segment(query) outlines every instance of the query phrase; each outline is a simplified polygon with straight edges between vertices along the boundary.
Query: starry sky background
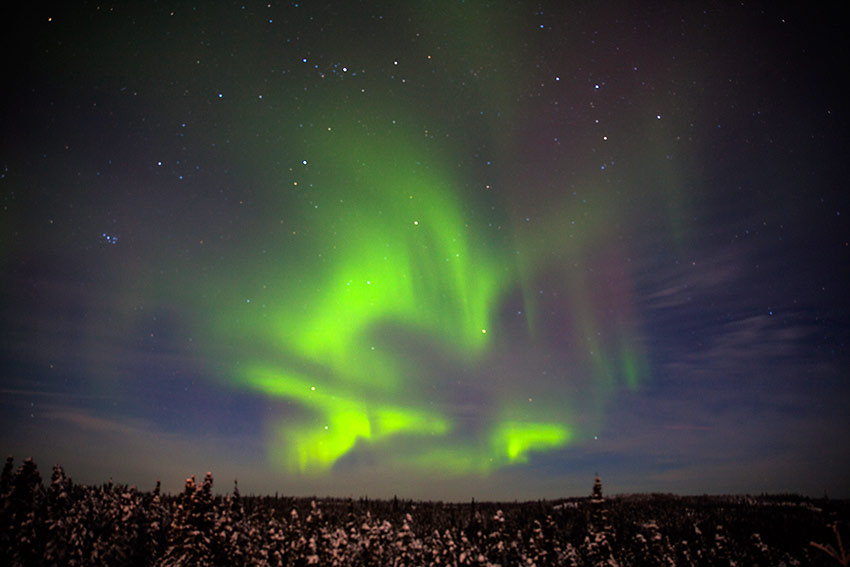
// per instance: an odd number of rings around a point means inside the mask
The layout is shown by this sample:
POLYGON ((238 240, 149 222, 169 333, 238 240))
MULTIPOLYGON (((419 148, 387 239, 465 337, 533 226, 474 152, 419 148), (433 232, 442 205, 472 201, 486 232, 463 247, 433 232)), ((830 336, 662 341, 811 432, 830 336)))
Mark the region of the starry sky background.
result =
POLYGON ((186 476, 212 470, 222 491, 237 477, 243 492, 441 499, 528 499, 587 494, 598 470, 609 492, 741 493, 767 491, 850 497, 848 334, 848 184, 847 46, 839 13, 791 11, 771 3, 609 3, 433 1, 412 3, 68 2, 57 9, 16 4, 5 18, 0 177, 0 449, 20 459, 32 455, 45 473, 58 461, 77 482, 115 481, 179 491, 186 476))

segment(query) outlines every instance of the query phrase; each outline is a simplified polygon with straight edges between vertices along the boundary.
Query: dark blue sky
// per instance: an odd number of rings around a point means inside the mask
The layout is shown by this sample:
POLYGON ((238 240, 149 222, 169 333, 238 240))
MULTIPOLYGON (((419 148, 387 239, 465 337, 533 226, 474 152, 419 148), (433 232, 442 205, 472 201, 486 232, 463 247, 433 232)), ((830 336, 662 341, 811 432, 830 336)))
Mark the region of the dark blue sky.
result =
POLYGON ((18 6, 9 17, 0 137, 0 408, 0 450, 48 467, 58 461, 77 482, 117 481, 177 490, 186 476, 212 470, 218 478, 238 477, 244 492, 442 499, 526 499, 584 494, 597 470, 611 492, 739 493, 764 491, 850 496, 847 281, 850 270, 848 188, 847 42, 837 13, 786 10, 771 3, 637 6, 619 2, 567 7, 558 2, 445 2, 413 7, 375 3, 64 4, 60 9, 18 6))

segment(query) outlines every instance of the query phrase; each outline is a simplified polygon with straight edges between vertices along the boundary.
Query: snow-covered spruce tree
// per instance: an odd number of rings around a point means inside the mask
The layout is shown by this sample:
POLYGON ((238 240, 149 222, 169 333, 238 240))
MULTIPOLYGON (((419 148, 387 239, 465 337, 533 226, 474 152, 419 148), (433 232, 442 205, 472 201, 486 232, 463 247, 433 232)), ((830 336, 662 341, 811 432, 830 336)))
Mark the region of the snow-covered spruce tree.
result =
POLYGON ((359 552, 360 544, 360 526, 359 517, 354 512, 353 503, 349 500, 345 524, 345 530, 348 535, 349 544, 355 552, 359 552))
POLYGON ((748 558, 752 567, 765 567, 779 563, 774 560, 772 551, 763 541, 760 533, 753 533, 750 540, 748 558))
POLYGON ((332 567, 347 567, 355 565, 360 552, 360 546, 358 520, 353 511, 353 503, 349 499, 344 521, 340 526, 338 516, 335 522, 328 523, 322 533, 322 542, 321 547, 324 553, 323 564, 332 567))
POLYGON ((349 499, 344 525, 335 529, 328 528, 324 533, 324 542, 322 546, 326 553, 325 563, 333 567, 347 567, 355 564, 360 553, 361 544, 358 518, 354 515, 352 503, 349 499))
POLYGON ((321 547, 324 552, 324 559, 323 564, 332 567, 343 567, 351 564, 352 552, 349 541, 349 534, 344 527, 338 527, 334 528, 330 527, 322 531, 322 540, 321 547))
POLYGON ((668 538, 661 532, 657 522, 651 522, 643 527, 647 528, 647 535, 649 542, 651 552, 653 556, 659 559, 657 564, 662 567, 675 567, 676 563, 675 557, 676 553, 668 538))
POLYGON ((676 561, 676 565, 684 567, 689 566, 697 565, 696 559, 692 556, 688 542, 685 539, 675 544, 676 561))
POLYGON ((42 538, 44 503, 44 492, 41 478, 33 459, 27 458, 14 476, 8 502, 10 544, 9 549, 10 560, 8 565, 26 567, 40 565, 42 561, 43 551, 43 542, 42 538))
POLYGON ((306 533, 302 535, 307 539, 305 560, 307 565, 319 565, 320 559, 324 556, 324 552, 321 548, 325 538, 323 537, 327 525, 321 509, 316 500, 312 500, 310 506, 310 511, 307 516, 304 523, 306 533))
POLYGON ((543 563, 543 565, 554 565, 568 567, 578 567, 578 552, 571 542, 563 540, 562 530, 558 527, 552 514, 547 514, 544 525, 543 538, 542 546, 546 549, 548 563, 543 563))
POLYGON ((232 493, 226 497, 215 520, 215 563, 220 566, 241 567, 246 564, 246 556, 250 543, 247 539, 244 521, 244 510, 238 487, 238 482, 234 480, 234 488, 232 493))
POLYGON ((145 528, 140 534, 144 565, 156 565, 165 552, 167 540, 167 529, 169 522, 161 497, 161 482, 157 480, 155 488, 148 501, 146 508, 146 517, 145 528))
MULTIPOLYGON (((396 532, 395 528, 390 521, 384 519, 377 527, 377 538, 380 544, 377 548, 381 555, 381 563, 385 565, 391 565, 395 557, 396 545, 395 547, 396 532)), ((397 499, 394 498, 393 517, 398 513, 397 499)))
POLYGON ((267 567, 268 548, 266 528, 267 518, 265 514, 261 515, 257 505, 253 503, 256 499, 252 495, 245 499, 240 493, 238 506, 243 518, 233 524, 234 530, 239 532, 238 541, 245 543, 242 552, 244 559, 244 565, 252 567, 267 567))
POLYGON ((466 533, 461 532, 459 545, 458 566, 465 567, 482 567, 488 564, 486 557, 481 551, 479 547, 467 537, 466 533))
POLYGON ((604 504, 604 497, 602 491, 602 485, 601 478, 598 476, 595 477, 594 485, 592 490, 591 501, 596 504, 604 504))
POLYGON ((550 547, 557 544, 557 542, 553 542, 544 534, 542 525, 539 520, 533 519, 531 533, 528 538, 528 542, 523 551, 522 563, 529 566, 542 567, 552 564, 557 560, 555 554, 550 552, 550 547))
POLYGON ((145 550, 144 541, 141 536, 147 524, 146 509, 144 505, 144 495, 139 492, 135 486, 130 486, 122 491, 120 497, 121 510, 119 527, 117 531, 119 539, 126 545, 128 562, 133 565, 140 564, 145 558, 145 550))
POLYGON ((394 545, 394 565, 398 567, 414 567, 423 564, 423 550, 422 541, 415 534, 412 529, 413 519, 410 513, 406 513, 401 527, 396 534, 394 545))
POLYGON ((47 492, 47 506, 45 528, 44 561, 47 566, 57 565, 82 564, 82 549, 72 550, 72 540, 71 535, 75 518, 72 514, 72 485, 61 466, 57 464, 53 468, 50 487, 47 492))
POLYGON ((364 566, 368 566, 370 558, 370 548, 371 544, 370 537, 372 525, 372 519, 370 510, 366 510, 365 515, 358 528, 359 534, 358 539, 360 548, 357 557, 357 561, 364 566))
POLYGON ((373 523, 369 536, 369 561, 366 565, 382 566, 391 565, 393 556, 395 532, 393 527, 388 520, 373 523))
POLYGON ((265 523, 265 531, 262 543, 255 555, 249 558, 258 562, 254 564, 275 567, 281 567, 286 565, 287 552, 285 547, 286 539, 285 531, 286 527, 275 517, 269 517, 267 521, 261 520, 259 514, 254 514, 249 522, 248 540, 252 541, 260 535, 255 526, 261 522, 265 523))
POLYGON ((680 542, 679 547, 680 548, 679 555, 680 558, 685 558, 685 551, 690 551, 687 555, 693 558, 695 564, 703 564, 707 555, 707 551, 706 538, 699 526, 697 520, 692 520, 692 534, 689 534, 690 542, 687 540, 680 542))
POLYGON ((503 510, 498 509, 492 519, 485 541, 486 549, 486 555, 489 563, 495 566, 503 567, 510 564, 509 556, 509 547, 513 540, 507 532, 503 510))
MULTIPOLYGON (((272 516, 265 520, 265 536, 264 541, 258 553, 273 567, 294 566, 300 566, 307 565, 307 561, 310 551, 310 542, 306 535, 307 531, 305 524, 301 519, 297 509, 293 507, 290 512, 288 521, 283 522, 272 516)), ((256 514, 252 519, 251 525, 257 521, 256 514)))
POLYGON ((428 565, 444 565, 443 557, 445 552, 445 549, 439 531, 435 529, 423 538, 423 564, 428 565))
POLYGON ((670 567, 676 565, 675 552, 661 533, 657 523, 653 520, 641 525, 642 531, 635 534, 634 539, 630 548, 627 563, 636 567, 670 567))
POLYGON ((105 485, 89 488, 90 502, 89 513, 87 522, 91 536, 91 550, 87 561, 93 565, 102 566, 109 565, 108 561, 117 560, 123 563, 123 559, 114 548, 113 533, 117 520, 117 503, 113 500, 114 484, 111 478, 105 485))
POLYGON ((214 517, 214 511, 212 497, 212 474, 208 472, 202 486, 197 487, 194 476, 187 479, 184 491, 181 495, 169 529, 168 545, 164 555, 159 563, 159 567, 178 567, 189 565, 200 567, 213 567, 214 561, 211 540, 214 517))
POLYGON ((441 556, 443 559, 443 564, 454 567, 458 565, 458 557, 459 553, 455 535, 450 529, 446 528, 443 533, 442 539, 443 551, 441 556))
POLYGON ((485 538, 483 534, 484 524, 481 512, 477 507, 473 498, 470 508, 471 515, 468 524, 460 531, 457 539, 455 540, 458 546, 458 565, 481 565, 486 564, 487 560, 484 551, 486 544, 485 538))
MULTIPOLYGON (((522 550, 522 559, 526 565, 533 565, 537 567, 545 567, 549 565, 557 564, 558 558, 562 553, 556 533, 550 527, 551 515, 547 514, 542 522, 536 518, 530 521, 530 530, 524 531, 524 544, 522 550)), ((528 518, 524 518, 524 523, 528 525, 528 518)))
POLYGON ((573 546, 571 542, 566 542, 563 549, 563 555, 560 561, 553 563, 555 565, 569 567, 578 567, 580 559, 580 554, 577 548, 573 546))
POLYGON ((301 520, 296 508, 293 507, 290 513, 289 521, 286 525, 282 544, 284 548, 283 557, 283 565, 303 566, 307 564, 306 560, 308 549, 308 541, 305 535, 307 528, 301 520))
POLYGON ((733 562, 730 556, 728 543, 724 527, 721 523, 716 528, 713 545, 706 554, 707 564, 714 567, 724 566, 724 567, 732 565, 733 562))
POLYGON ((601 479, 596 476, 590 503, 591 509, 591 519, 588 529, 588 533, 582 546, 582 552, 588 565, 595 567, 618 567, 619 564, 614 555, 612 543, 614 539, 613 529, 608 522, 606 502, 602 494, 602 488, 601 479))
POLYGON ((74 485, 70 488, 72 495, 72 507, 67 519, 67 530, 69 557, 65 564, 71 567, 85 566, 90 564, 93 550, 94 534, 91 528, 95 521, 94 502, 95 497, 92 489, 86 486, 74 485))
POLYGON ((132 563, 136 548, 136 540, 138 533, 136 514, 136 505, 126 486, 116 485, 110 479, 108 483, 92 490, 94 497, 90 518, 90 531, 93 535, 92 549, 89 561, 90 565, 107 567, 115 565, 124 565, 132 563))

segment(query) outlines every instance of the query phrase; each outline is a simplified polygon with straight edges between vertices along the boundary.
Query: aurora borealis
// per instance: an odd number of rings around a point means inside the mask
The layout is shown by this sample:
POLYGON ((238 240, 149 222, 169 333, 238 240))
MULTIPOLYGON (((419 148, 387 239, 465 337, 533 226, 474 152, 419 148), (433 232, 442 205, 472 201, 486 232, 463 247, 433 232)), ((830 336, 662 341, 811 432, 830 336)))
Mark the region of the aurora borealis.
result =
POLYGON ((847 59, 846 41, 826 22, 771 6, 571 6, 565 3, 223 3, 175 4, 69 4, 60 9, 18 8, 19 31, 4 46, 14 61, 3 98, 1 259, 3 450, 65 465, 91 483, 110 477, 141 485, 211 470, 256 492, 448 499, 553 497, 583 492, 596 470, 615 491, 713 492, 784 491, 848 494, 847 425, 848 253, 845 83, 826 79, 827 55, 847 59))
MULTIPOLYGON (((475 397, 491 395, 486 407, 476 410, 475 427, 482 430, 451 451, 460 455, 451 472, 480 471, 527 459, 529 450, 563 447, 572 434, 568 396, 556 389, 556 404, 531 397, 537 393, 529 387, 490 390, 486 385, 471 383, 462 375, 504 345, 502 311, 510 293, 523 296, 514 315, 526 324, 523 334, 531 347, 536 326, 527 313, 536 311, 537 300, 523 288, 522 274, 533 279, 546 262, 509 226, 497 226, 464 220, 478 203, 459 203, 463 181, 441 165, 449 156, 431 155, 413 132, 341 133, 340 119, 311 146, 318 158, 301 161, 308 188, 299 190, 298 180, 284 185, 305 225, 283 237, 299 236, 312 257, 292 259, 270 257, 269 266, 254 267, 232 294, 233 310, 210 306, 222 316, 222 341, 243 339, 266 347, 275 361, 247 362, 233 372, 237 384, 291 401, 313 412, 304 420, 287 417, 274 444, 289 469, 301 472, 327 469, 362 441, 379 442, 401 436, 412 436, 416 466, 442 467, 445 437, 470 424, 438 410, 458 397, 462 388, 480 388, 475 397), (426 340, 436 356, 454 358, 458 367, 454 382, 428 372, 427 365, 410 364, 417 355, 405 343, 426 340), (430 466, 432 444, 442 448, 430 466)), ((599 352, 589 376, 605 394, 616 377, 637 381, 634 370, 619 373, 627 345, 596 346, 597 327, 587 285, 564 273, 564 292, 578 297, 573 331, 599 352)), ((553 238, 547 253, 577 253, 565 242, 576 235, 566 233, 553 238)), ((403 461, 413 457, 394 449, 391 458, 403 461)), ((579 226, 580 239, 594 238, 579 226)), ((630 320, 618 321, 620 329, 629 329, 630 320)), ((618 309, 613 318, 624 318, 618 309)))

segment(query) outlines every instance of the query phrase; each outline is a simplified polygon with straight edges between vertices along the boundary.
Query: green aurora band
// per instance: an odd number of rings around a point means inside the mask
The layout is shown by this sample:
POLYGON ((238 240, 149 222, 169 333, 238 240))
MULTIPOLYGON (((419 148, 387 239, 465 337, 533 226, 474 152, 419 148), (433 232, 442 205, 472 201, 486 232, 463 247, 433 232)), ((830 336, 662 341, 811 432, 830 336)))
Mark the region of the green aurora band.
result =
MULTIPOLYGON (((434 165, 446 162, 408 132, 370 133, 355 125, 347 129, 336 125, 309 142, 312 158, 299 179, 284 180, 288 208, 298 210, 300 221, 287 224, 278 260, 245 268, 228 294, 233 309, 217 309, 211 332, 230 343, 247 340, 263 350, 254 360, 235 363, 231 383, 287 403, 286 416, 269 419, 269 457, 290 473, 313 475, 328 472, 346 455, 383 447, 383 460, 394 467, 414 467, 449 474, 486 474, 501 467, 528 462, 531 453, 564 448, 589 426, 572 422, 571 409, 578 401, 543 395, 533 409, 517 401, 516 392, 488 391, 490 415, 477 417, 474 426, 436 403, 428 385, 429 371, 410 362, 397 341, 422 342, 428 348, 471 372, 504 346, 499 311, 508 297, 521 289, 528 316, 527 340, 533 340, 536 300, 528 290, 541 270, 554 270, 563 280, 563 291, 576 299, 571 331, 589 340, 590 367, 597 392, 592 402, 599 411, 615 386, 615 375, 633 388, 641 377, 643 354, 623 335, 613 348, 598 341, 595 315, 602 306, 593 304, 589 281, 552 263, 552 258, 575 257, 601 236, 588 229, 576 231, 563 207, 553 210, 546 235, 525 229, 488 231, 474 213, 482 204, 462 201, 458 196, 463 180, 454 178, 450 169, 434 165)), ((614 324, 628 330, 633 324, 630 318, 614 324)), ((607 213, 597 211, 597 223, 607 213)))

